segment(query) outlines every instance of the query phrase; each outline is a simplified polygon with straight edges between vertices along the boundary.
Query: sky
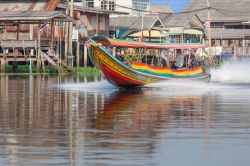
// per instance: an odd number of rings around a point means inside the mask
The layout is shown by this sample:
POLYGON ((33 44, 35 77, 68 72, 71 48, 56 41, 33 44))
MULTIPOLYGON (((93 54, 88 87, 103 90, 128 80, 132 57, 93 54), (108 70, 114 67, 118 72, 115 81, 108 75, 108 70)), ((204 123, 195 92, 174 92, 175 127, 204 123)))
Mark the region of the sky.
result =
POLYGON ((150 0, 150 3, 153 4, 168 4, 174 12, 180 12, 190 0, 150 0))

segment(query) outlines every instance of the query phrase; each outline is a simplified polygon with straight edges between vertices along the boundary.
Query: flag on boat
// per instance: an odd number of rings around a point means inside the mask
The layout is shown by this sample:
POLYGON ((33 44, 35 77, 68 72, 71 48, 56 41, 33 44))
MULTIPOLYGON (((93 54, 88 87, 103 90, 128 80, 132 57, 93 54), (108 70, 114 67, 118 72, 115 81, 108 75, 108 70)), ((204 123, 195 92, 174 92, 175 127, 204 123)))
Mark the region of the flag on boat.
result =
POLYGON ((208 29, 210 26, 210 21, 208 20, 206 21, 205 21, 204 25, 205 29, 208 29))
POLYGON ((44 24, 40 24, 38 28, 38 30, 40 33, 46 28, 47 24, 48 23, 42 23, 44 24))

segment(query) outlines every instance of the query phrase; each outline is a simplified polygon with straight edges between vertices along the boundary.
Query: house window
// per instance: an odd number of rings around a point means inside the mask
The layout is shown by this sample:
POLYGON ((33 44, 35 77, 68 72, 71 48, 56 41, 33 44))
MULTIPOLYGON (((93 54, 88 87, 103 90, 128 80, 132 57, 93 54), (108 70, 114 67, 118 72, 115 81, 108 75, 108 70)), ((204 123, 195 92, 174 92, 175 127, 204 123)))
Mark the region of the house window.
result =
POLYGON ((113 1, 109 1, 109 10, 114 11, 115 9, 115 2, 113 1))
POLYGON ((211 28, 223 28, 224 24, 220 22, 211 22, 211 28))
POLYGON ((102 0, 101 3, 101 9, 105 10, 109 10, 114 11, 115 9, 115 1, 113 0, 102 0))
POLYGON ((134 13, 135 12, 136 13, 140 12, 139 13, 147 11, 149 6, 149 0, 132 0, 133 9, 135 9, 134 13))
POLYGON ((107 2, 108 1, 104 0, 102 1, 101 2, 101 9, 106 10, 107 10, 107 2))
POLYGON ((4 31, 4 26, 1 26, 0 24, 0 33, 3 33, 4 31))
POLYGON ((88 7, 93 8, 94 6, 94 0, 86 0, 86 7, 88 7))

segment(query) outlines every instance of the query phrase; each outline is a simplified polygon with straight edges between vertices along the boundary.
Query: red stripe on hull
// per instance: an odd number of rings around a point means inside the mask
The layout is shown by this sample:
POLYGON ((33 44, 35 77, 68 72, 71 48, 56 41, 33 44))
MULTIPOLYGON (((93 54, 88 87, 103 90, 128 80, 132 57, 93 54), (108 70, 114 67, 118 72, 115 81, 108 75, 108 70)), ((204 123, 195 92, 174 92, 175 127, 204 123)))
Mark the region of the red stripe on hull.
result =
POLYGON ((105 76, 106 79, 112 84, 118 86, 125 86, 123 87, 130 86, 141 86, 146 84, 146 83, 138 81, 133 80, 120 74, 113 70, 111 68, 104 64, 101 64, 102 68, 102 71, 105 76))

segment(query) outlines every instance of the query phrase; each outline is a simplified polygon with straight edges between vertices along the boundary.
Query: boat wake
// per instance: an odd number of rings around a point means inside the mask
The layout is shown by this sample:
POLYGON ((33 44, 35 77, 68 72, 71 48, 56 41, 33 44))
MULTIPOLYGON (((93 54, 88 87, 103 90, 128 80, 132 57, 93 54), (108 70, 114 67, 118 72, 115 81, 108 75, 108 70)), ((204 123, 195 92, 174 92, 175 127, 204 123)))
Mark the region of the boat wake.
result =
POLYGON ((250 83, 250 61, 236 61, 232 62, 227 62, 220 67, 220 68, 211 70, 211 80, 212 82, 221 83, 250 83))
POLYGON ((116 91, 118 88, 112 85, 105 80, 101 80, 103 81, 94 82, 78 83, 70 83, 55 85, 55 87, 57 87, 63 90, 68 91, 72 91, 89 92, 109 92, 116 91))
MULTIPOLYGON (((211 69, 210 74, 211 72, 211 82, 209 83, 190 81, 166 81, 158 83, 149 84, 142 87, 142 90, 154 90, 158 91, 178 93, 178 92, 182 93, 184 92, 188 93, 199 92, 206 92, 215 90, 228 89, 233 88, 242 87, 242 84, 246 84, 250 83, 250 76, 248 76, 250 72, 250 61, 236 61, 232 62, 227 62, 217 69, 211 69)), ((109 83, 105 80, 96 82, 80 83, 69 83, 57 85, 55 86, 63 90, 70 91, 95 92, 113 92, 119 90, 120 88, 114 86, 109 83)))
POLYGON ((164 92, 172 93, 170 92, 177 93, 184 93, 182 92, 189 93, 200 93, 207 92, 212 90, 216 90, 224 88, 226 88, 225 86, 220 84, 214 83, 210 83, 191 81, 165 81, 163 82, 151 84, 146 85, 145 87, 148 88, 164 92))

